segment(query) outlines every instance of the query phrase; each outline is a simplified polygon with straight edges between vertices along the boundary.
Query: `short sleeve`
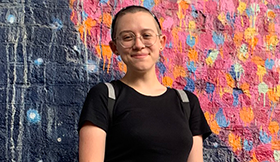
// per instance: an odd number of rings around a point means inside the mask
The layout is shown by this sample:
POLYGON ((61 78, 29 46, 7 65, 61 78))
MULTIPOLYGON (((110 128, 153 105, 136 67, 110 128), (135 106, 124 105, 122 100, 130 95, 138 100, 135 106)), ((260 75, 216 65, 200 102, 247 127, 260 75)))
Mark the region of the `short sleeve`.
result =
POLYGON ((204 140, 206 138, 212 133, 210 128, 206 120, 203 112, 200 106, 199 100, 198 99, 196 95, 188 91, 186 91, 187 94, 189 99, 191 111, 189 122, 191 131, 192 131, 193 136, 198 135, 202 135, 204 140))
POLYGON ((109 123, 108 120, 109 119, 107 107, 108 101, 108 91, 106 85, 102 83, 100 83, 92 87, 88 93, 81 112, 79 122, 78 129, 79 131, 86 121, 88 121, 107 132, 109 123))

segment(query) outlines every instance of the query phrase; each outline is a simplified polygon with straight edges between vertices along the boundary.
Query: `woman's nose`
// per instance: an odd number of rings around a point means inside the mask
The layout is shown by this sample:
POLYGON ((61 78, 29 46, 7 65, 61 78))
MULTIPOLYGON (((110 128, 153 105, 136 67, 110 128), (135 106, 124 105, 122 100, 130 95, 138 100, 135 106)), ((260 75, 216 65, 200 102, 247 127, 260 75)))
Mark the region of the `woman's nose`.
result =
POLYGON ((135 37, 135 42, 133 47, 135 48, 133 49, 141 49, 145 47, 145 46, 142 40, 142 36, 137 36, 139 37, 135 37))

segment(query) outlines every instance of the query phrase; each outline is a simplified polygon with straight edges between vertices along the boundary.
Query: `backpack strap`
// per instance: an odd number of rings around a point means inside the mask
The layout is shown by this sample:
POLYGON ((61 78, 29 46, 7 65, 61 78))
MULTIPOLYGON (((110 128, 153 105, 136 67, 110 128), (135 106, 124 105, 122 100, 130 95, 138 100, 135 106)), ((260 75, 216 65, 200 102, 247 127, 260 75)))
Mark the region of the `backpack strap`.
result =
POLYGON ((112 83, 108 83, 108 82, 104 84, 107 86, 108 90, 108 105, 107 109, 108 107, 109 117, 110 119, 109 120, 111 124, 113 114, 113 110, 116 98, 115 91, 114 87, 113 87, 112 83))
MULTIPOLYGON (((109 118, 110 123, 111 123, 113 115, 113 111, 116 98, 114 86, 113 87, 112 83, 106 82, 105 85, 107 86, 108 90, 108 105, 107 109, 108 108, 109 116, 110 120, 109 118)), ((190 115, 190 110, 189 99, 185 91, 184 90, 176 89, 175 89, 178 94, 179 95, 182 102, 181 103, 182 106, 187 117, 189 117, 186 119, 189 119, 190 115)))
POLYGON ((189 99, 185 91, 180 89, 175 89, 180 97, 182 102, 181 103, 182 106, 187 117, 188 120, 190 117, 190 110, 189 99))

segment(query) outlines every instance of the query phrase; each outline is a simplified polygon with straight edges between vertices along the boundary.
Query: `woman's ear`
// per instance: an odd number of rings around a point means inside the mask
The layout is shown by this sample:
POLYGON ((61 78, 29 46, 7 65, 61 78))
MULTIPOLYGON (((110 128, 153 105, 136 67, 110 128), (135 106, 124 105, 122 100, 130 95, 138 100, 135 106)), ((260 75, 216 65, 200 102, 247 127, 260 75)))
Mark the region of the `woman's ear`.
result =
POLYGON ((119 55, 118 51, 117 50, 116 43, 114 41, 110 41, 109 44, 109 45, 111 49, 114 54, 119 55))
POLYGON ((166 43, 166 39, 167 39, 165 35, 161 35, 160 38, 160 50, 162 51, 165 47, 166 43))

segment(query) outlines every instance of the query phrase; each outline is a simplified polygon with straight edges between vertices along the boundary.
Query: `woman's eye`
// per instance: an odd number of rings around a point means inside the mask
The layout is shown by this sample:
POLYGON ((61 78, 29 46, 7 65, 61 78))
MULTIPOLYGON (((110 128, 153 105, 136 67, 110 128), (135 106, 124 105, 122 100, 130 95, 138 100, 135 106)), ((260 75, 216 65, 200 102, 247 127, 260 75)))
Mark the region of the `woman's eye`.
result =
POLYGON ((133 39, 133 36, 131 35, 124 35, 126 36, 122 36, 122 39, 126 41, 129 41, 133 39))
POLYGON ((150 34, 143 34, 143 36, 141 36, 145 39, 148 39, 152 37, 152 35, 150 34))

